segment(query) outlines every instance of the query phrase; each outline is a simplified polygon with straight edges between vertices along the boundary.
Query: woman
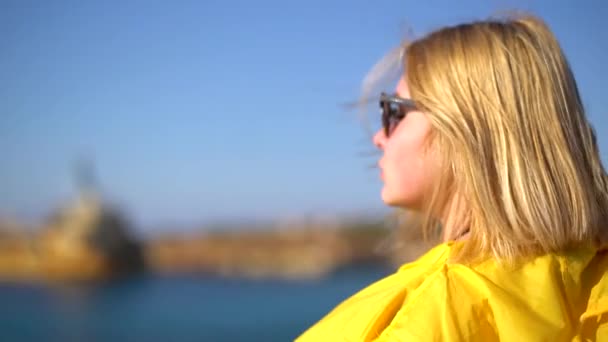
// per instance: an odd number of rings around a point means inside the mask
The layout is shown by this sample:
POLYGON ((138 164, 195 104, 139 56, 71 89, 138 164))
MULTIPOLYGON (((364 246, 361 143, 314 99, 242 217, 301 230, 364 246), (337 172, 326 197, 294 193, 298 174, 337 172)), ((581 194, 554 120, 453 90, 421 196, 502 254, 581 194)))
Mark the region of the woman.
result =
POLYGON ((373 142, 384 153, 378 163, 384 183, 382 198, 388 205, 416 210, 427 215, 425 230, 432 231, 439 226, 443 241, 416 261, 402 266, 397 272, 369 286, 345 301, 298 338, 299 342, 314 341, 608 341, 608 252, 604 251, 608 234, 608 179, 601 164, 594 133, 586 117, 572 72, 558 43, 548 27, 538 17, 522 17, 469 23, 440 29, 403 47, 403 74, 394 95, 383 94, 380 99, 384 128, 375 134, 373 142))

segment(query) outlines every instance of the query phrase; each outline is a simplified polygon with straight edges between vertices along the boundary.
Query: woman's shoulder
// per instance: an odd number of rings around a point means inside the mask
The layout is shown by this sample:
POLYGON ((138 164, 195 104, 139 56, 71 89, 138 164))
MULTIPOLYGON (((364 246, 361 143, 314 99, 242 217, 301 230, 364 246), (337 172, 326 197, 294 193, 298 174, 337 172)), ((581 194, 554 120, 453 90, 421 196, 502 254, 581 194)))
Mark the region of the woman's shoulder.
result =
POLYGON ((608 258, 604 253, 587 250, 579 250, 563 255, 548 254, 515 267, 506 267, 492 260, 472 266, 447 263, 453 245, 449 243, 437 246, 416 261, 402 266, 393 274, 367 287, 342 303, 298 339, 298 341, 329 340, 384 341, 401 340, 432 340, 450 336, 456 340, 483 339, 521 340, 522 336, 529 339, 555 337, 575 334, 578 324, 577 319, 592 321, 608 311, 608 280, 605 275, 608 268, 608 258), (596 289, 590 294, 584 289, 596 289))
POLYGON ((603 333, 608 337, 608 252, 590 248, 578 248, 564 253, 543 255, 513 266, 508 266, 493 259, 474 265, 453 264, 447 263, 436 269, 420 287, 407 300, 376 341, 402 340, 442 340, 449 336, 453 340, 467 341, 472 340, 564 340, 564 336, 598 336, 603 333))
POLYGON ((438 269, 444 264, 449 252, 449 245, 438 245, 416 261, 403 265, 398 271, 377 281, 361 290, 338 305, 329 313, 297 339, 297 341, 368 341, 378 336, 388 325, 396 314, 403 307, 403 303, 438 269))

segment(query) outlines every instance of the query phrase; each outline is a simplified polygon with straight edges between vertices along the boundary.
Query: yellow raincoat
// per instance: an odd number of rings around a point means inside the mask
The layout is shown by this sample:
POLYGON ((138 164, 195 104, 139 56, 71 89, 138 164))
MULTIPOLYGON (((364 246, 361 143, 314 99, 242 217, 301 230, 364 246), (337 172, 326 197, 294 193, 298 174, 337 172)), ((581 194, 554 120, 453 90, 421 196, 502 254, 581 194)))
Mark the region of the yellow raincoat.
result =
POLYGON ((297 338, 296 342, 345 341, 517 341, 608 341, 608 251, 583 248, 559 255, 551 254, 538 257, 516 268, 507 269, 491 259, 472 267, 446 263, 454 242, 439 245, 414 262, 404 265, 395 273, 365 288, 339 305, 325 317, 297 338))

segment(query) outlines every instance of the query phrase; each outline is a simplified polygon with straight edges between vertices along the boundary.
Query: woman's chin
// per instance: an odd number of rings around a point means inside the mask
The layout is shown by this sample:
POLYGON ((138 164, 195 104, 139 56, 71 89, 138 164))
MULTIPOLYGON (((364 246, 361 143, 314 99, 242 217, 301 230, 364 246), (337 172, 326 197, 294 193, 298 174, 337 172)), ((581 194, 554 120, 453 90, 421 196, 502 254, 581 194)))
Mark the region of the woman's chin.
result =
POLYGON ((399 200, 398 202, 396 197, 392 194, 391 193, 387 188, 386 186, 382 189, 381 193, 381 197, 383 202, 388 206, 399 206, 399 200))
POLYGON ((385 186, 381 192, 381 197, 383 202, 388 206, 416 210, 420 208, 419 201, 409 198, 402 196, 398 196, 393 192, 392 192, 385 186))

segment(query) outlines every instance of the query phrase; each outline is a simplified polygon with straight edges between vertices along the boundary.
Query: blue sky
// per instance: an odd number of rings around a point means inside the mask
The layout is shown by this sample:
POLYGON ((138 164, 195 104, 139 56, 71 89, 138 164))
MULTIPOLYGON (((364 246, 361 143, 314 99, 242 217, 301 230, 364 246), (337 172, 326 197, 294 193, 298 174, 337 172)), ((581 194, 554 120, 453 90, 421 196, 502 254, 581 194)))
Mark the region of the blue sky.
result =
POLYGON ((31 219, 40 218, 75 196, 72 172, 75 161, 82 156, 93 160, 102 192, 109 201, 122 205, 139 227, 185 226, 213 221, 278 218, 287 216, 376 213, 386 210, 380 200, 377 170, 368 168, 377 158, 367 152, 374 151, 356 114, 342 110, 339 104, 356 98, 363 75, 386 51, 397 44, 410 26, 416 34, 465 20, 480 19, 502 10, 525 9, 542 16, 554 30, 569 57, 590 115, 598 133, 604 160, 608 149, 605 84, 608 68, 604 61, 608 46, 604 21, 608 14, 608 5, 603 1, 314 1, 1 1, 0 6, 0 120, 0 213, 31 219))

